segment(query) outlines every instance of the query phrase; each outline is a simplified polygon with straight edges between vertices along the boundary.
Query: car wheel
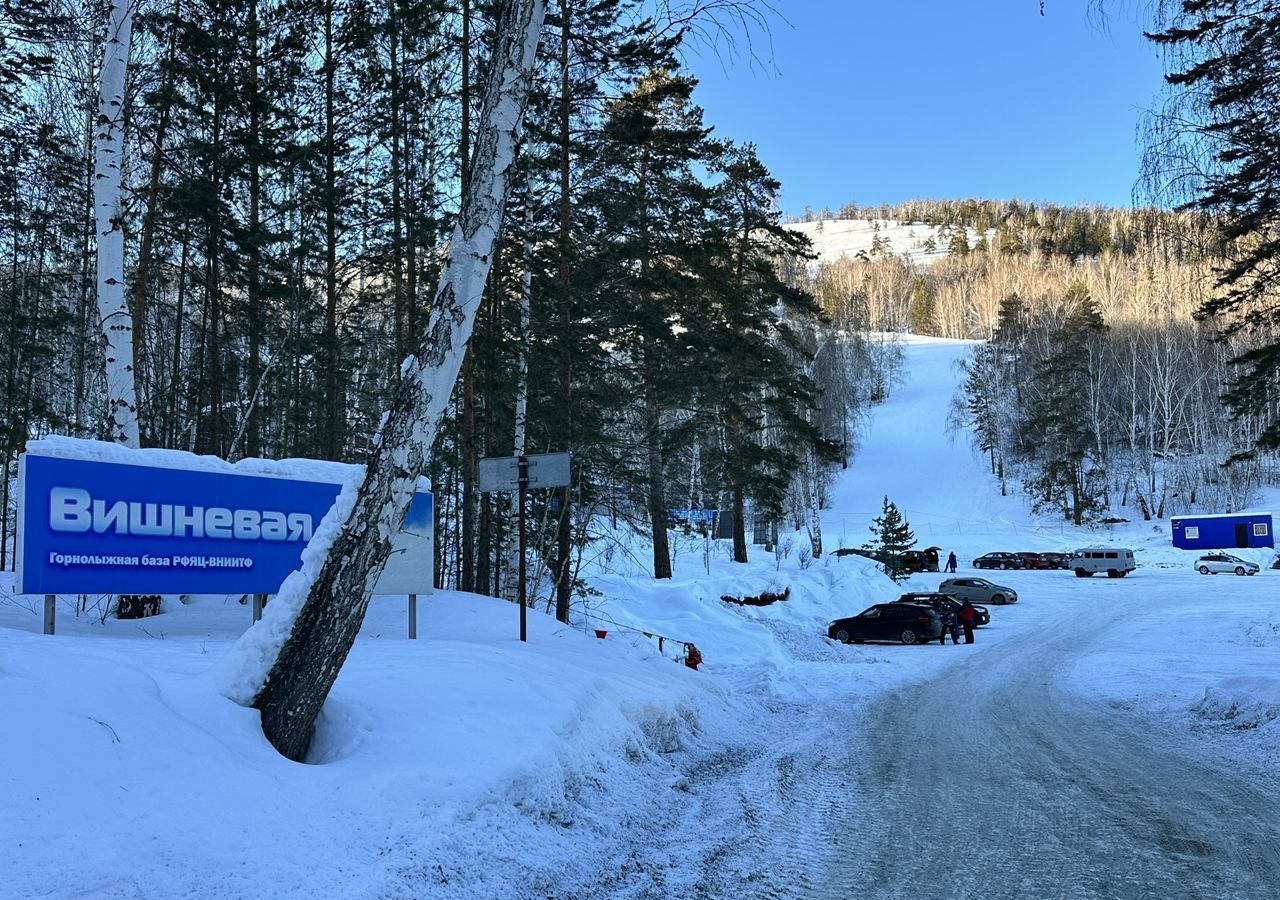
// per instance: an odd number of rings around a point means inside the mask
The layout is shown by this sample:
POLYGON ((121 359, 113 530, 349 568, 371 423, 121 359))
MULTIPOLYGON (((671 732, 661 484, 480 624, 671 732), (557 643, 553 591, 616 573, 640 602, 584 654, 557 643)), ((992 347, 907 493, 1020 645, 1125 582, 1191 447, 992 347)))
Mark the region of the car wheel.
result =
POLYGON ((849 643, 851 639, 851 636, 848 630, 841 628, 836 633, 836 639, 843 643, 849 643))
POLYGON ((1000 594, 994 594, 991 598, 991 602, 997 605, 1005 605, 1007 601, 1004 595, 1000 594))
POLYGON ((1210 574, 1210 569, 1206 566, 1203 565, 1198 568, 1199 574, 1206 575, 1210 574))
POLYGON ((1076 568, 1075 571, 1076 576, 1082 578, 1089 577, 1093 574, 1087 571, 1082 568, 1076 568))
POLYGON ((900 636, 901 643, 909 645, 917 643, 918 638, 915 631, 909 628, 903 630, 900 636))
POLYGON ((1239 566, 1235 568, 1235 574, 1238 576, 1242 576, 1246 574, 1245 569, 1239 566))
POLYGON ((1110 568, 1107 572, 1108 578, 1116 578, 1120 577, 1120 573, 1116 570, 1110 568))
POLYGON ((1010 567, 1008 563, 1004 563, 1002 562, 999 567, 1002 570, 1006 570, 1010 567))

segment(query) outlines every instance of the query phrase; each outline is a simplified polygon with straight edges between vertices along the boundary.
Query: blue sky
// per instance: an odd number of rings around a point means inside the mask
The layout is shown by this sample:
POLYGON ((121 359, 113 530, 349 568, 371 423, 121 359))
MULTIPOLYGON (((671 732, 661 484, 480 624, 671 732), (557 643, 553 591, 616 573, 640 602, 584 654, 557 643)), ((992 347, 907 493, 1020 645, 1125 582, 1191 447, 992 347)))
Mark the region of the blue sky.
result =
POLYGON ((742 58, 719 60, 709 49, 695 48, 686 65, 701 82, 696 97, 719 136, 757 144, 761 157, 783 184, 782 206, 788 213, 859 203, 897 202, 918 197, 1018 198, 1059 203, 1130 205, 1140 157, 1137 129, 1143 111, 1155 105, 1163 73, 1156 49, 1143 39, 1134 16, 1114 10, 1105 31, 1086 15, 1087 0, 1047 0, 1043 17, 1037 0, 787 0, 777 4, 787 21, 772 25, 772 71, 753 70, 742 58))

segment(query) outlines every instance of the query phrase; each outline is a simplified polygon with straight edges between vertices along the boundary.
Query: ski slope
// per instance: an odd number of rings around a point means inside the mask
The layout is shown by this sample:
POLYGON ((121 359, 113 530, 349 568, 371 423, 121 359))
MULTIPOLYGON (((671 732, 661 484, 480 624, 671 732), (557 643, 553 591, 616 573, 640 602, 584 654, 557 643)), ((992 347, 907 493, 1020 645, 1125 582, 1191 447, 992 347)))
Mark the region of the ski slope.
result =
MULTIPOLYGON (((1060 526, 1039 527, 1030 519, 1023 497, 1001 497, 987 465, 974 454, 964 433, 949 434, 946 422, 956 390, 957 362, 968 356, 974 342, 906 336, 906 369, 903 382, 881 406, 875 408, 854 460, 833 489, 828 520, 844 532, 853 523, 864 525, 880 514, 884 497, 888 496, 914 528, 917 544, 954 549, 957 542, 968 547, 975 537, 994 534, 1027 536, 1027 545, 1009 549, 1051 549, 1047 542, 1035 539, 1038 531, 1060 535, 1060 526)), ((864 543, 865 536, 860 536, 854 545, 864 543)))

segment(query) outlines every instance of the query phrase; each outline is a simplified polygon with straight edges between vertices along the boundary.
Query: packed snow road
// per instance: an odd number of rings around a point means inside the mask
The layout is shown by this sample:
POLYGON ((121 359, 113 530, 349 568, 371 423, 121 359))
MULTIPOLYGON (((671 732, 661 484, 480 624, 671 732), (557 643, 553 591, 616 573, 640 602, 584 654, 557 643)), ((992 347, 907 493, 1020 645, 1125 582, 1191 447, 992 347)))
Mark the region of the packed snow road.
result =
MULTIPOLYGON (((1280 785, 1191 727, 1185 697, 1170 698, 1168 685, 1182 677, 1187 697, 1205 690, 1199 669, 1213 669, 1213 630, 1200 627, 1209 591, 1229 615, 1274 606, 1273 578, 1201 580, 1190 573, 1149 571, 1121 581, 1076 579, 1065 573, 1000 573, 1026 600, 994 611, 974 646, 835 647, 846 662, 806 662, 810 700, 776 707, 757 744, 721 754, 689 773, 690 812, 683 824, 646 852, 641 869, 700 873, 679 889, 701 896, 771 898, 1273 898, 1280 889, 1280 785), (920 675, 875 699, 850 691, 865 661, 916 669, 920 675), (1170 700, 1184 718, 1166 716, 1170 700), (1178 647, 1199 645, 1189 656, 1178 647)), ((615 886, 617 896, 658 896, 678 885, 659 877, 660 891, 648 879, 615 886)))
POLYGON ((840 880, 850 891, 876 897, 1092 898, 1116 897, 1265 898, 1280 890, 1279 804, 1276 784, 1258 784, 1214 759, 1203 759, 1174 744, 1136 710, 1100 703, 1064 688, 1072 670, 1095 648, 1100 633, 1129 629, 1134 611, 1115 601, 1082 614, 1078 608, 1059 607, 1048 621, 983 653, 974 654, 943 675, 874 704, 859 732, 866 736, 851 780, 860 813, 856 831, 865 841, 856 861, 840 880), (910 869, 920 872, 919 880, 903 877, 910 869))

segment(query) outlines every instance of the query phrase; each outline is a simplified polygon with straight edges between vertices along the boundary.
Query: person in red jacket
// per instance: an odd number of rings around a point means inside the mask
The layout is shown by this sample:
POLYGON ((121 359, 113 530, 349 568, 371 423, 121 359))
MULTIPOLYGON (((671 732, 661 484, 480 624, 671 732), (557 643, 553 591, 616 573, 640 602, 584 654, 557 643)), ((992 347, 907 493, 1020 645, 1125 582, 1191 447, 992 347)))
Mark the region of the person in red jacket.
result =
POLYGON ((958 614, 959 623, 963 629, 966 644, 970 644, 974 643, 974 627, 976 616, 974 608, 971 602, 967 600, 964 601, 958 614))

